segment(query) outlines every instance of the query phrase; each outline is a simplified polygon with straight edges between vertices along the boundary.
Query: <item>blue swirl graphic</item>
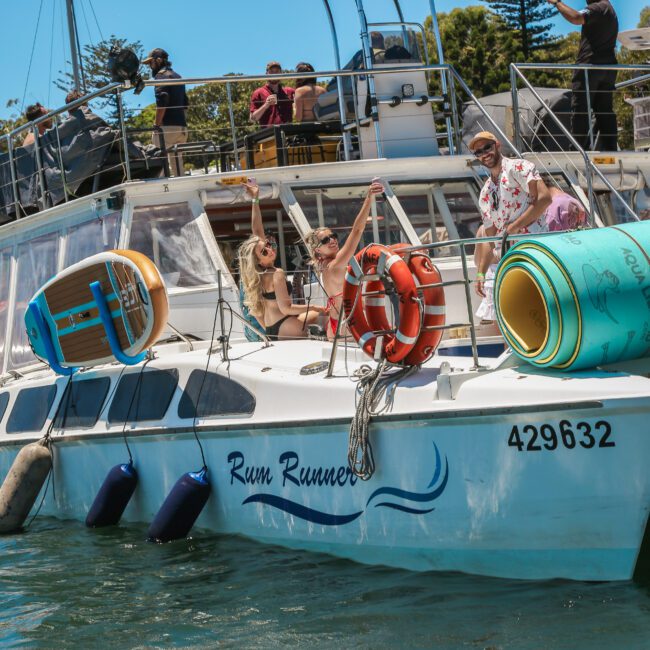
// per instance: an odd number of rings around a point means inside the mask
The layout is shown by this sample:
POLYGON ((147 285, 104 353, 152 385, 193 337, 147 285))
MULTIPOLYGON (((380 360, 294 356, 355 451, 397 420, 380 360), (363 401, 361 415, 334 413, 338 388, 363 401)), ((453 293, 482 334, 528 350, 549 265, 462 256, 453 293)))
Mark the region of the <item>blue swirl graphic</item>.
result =
POLYGON ((302 519, 318 524, 332 526, 347 524, 358 518, 364 512, 362 511, 348 515, 334 515, 312 509, 284 498, 268 494, 255 494, 245 499, 242 504, 243 505, 256 502, 261 503, 277 508, 302 519))
POLYGON ((435 508, 425 509, 420 509, 410 508, 406 506, 401 505, 388 502, 381 502, 374 507, 384 506, 392 509, 404 512, 410 514, 427 514, 435 510, 435 508))
MULTIPOLYGON (((439 497, 446 487, 449 475, 448 464, 448 459, 445 457, 445 472, 441 483, 433 492, 423 493, 410 492, 399 488, 386 487, 378 489, 372 493, 367 502, 366 508, 374 498, 381 495, 387 495, 415 502, 423 503, 432 501, 439 497)), ((436 455, 436 466, 433 478, 428 487, 430 487, 436 483, 440 475, 442 465, 438 449, 434 442, 434 447, 436 455)), ((376 506, 387 506, 387 503, 381 503, 376 506)))

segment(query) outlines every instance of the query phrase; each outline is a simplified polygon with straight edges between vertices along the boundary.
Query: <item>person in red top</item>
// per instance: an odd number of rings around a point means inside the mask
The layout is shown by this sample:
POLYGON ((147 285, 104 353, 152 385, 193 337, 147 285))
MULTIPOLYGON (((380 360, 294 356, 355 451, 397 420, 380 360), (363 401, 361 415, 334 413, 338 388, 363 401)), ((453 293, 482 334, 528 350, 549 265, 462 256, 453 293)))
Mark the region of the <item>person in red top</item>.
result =
MULTIPOLYGON (((253 122, 257 122, 262 126, 267 126, 292 122, 293 112, 294 88, 284 87, 279 80, 273 80, 258 88, 251 94, 250 117, 253 122)), ((280 63, 273 61, 266 65, 266 74, 281 74, 282 70, 280 63)))

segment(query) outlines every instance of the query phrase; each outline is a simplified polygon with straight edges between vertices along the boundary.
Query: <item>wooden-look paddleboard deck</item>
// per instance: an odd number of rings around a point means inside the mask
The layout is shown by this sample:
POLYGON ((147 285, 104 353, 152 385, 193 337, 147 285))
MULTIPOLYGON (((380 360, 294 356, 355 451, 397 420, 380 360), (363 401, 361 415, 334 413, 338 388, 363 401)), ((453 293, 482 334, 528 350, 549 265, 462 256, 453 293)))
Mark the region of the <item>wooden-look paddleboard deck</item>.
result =
MULTIPOLYGON (((152 345, 159 337, 167 321, 168 311, 167 293, 162 279, 156 267, 145 255, 132 251, 110 251, 92 256, 62 271, 45 284, 32 298, 40 310, 50 335, 58 362, 62 367, 90 366, 113 361, 114 357, 109 344, 107 333, 100 317, 99 309, 90 287, 92 283, 99 282, 108 307, 121 349, 127 356, 135 356, 152 345)), ((35 354, 48 362, 45 343, 29 309, 25 317, 27 332, 35 354)))

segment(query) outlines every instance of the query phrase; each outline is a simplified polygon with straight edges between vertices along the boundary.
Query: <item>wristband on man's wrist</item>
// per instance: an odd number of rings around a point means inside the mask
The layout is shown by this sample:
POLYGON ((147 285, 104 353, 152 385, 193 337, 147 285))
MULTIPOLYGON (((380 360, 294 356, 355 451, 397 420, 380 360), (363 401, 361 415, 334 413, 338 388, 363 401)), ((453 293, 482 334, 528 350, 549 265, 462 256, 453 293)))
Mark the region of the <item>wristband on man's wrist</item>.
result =
POLYGON ((485 273, 481 272, 477 272, 476 277, 477 275, 477 279, 485 279, 485 273))
POLYGON ((259 204, 260 202, 260 201, 259 197, 256 197, 252 199, 252 203, 255 204, 259 204))

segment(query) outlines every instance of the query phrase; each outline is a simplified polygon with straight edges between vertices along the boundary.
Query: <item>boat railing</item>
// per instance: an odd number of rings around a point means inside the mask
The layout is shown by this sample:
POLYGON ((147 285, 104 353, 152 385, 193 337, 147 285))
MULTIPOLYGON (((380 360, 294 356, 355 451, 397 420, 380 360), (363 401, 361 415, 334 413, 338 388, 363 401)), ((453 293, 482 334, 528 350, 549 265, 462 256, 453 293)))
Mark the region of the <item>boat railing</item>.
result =
MULTIPOLYGON (((355 155, 364 158, 380 157, 390 144, 416 148, 423 137, 392 129, 391 120, 407 120, 398 107, 416 104, 434 128, 429 128, 431 151, 442 154, 460 153, 463 149, 460 108, 464 99, 481 105, 455 69, 449 65, 404 65, 398 63, 371 69, 350 69, 301 73, 288 72, 275 75, 230 75, 218 77, 191 77, 180 80, 146 80, 147 86, 166 86, 178 84, 204 88, 204 93, 195 96, 188 112, 188 144, 167 146, 167 152, 149 152, 145 146, 134 146, 139 142, 145 144, 153 129, 145 107, 128 108, 125 93, 131 89, 128 84, 112 83, 14 130, 0 138, 0 222, 22 217, 87 194, 133 180, 168 176, 167 153, 188 159, 198 156, 202 163, 189 173, 223 172, 262 167, 353 159, 355 155), (348 82, 339 119, 308 123, 288 123, 265 128, 251 122, 248 113, 250 92, 256 85, 267 82, 314 77, 348 82), (115 110, 116 120, 98 118, 90 126, 100 129, 101 139, 85 137, 82 144, 89 149, 70 147, 61 140, 70 137, 71 125, 66 116, 98 100, 105 104, 110 99, 115 110), (371 93, 364 79, 392 75, 391 82, 408 81, 396 94, 371 93), (98 163, 85 178, 71 170, 72 155, 91 158, 95 156, 98 163), (217 111, 228 117, 214 126, 194 118, 194 113, 213 114, 217 111), (426 94, 406 95, 413 90, 412 75, 420 75, 426 94), (375 149, 359 151, 362 134, 368 144, 366 134, 372 134, 375 149), (30 131, 34 136, 35 144, 25 147, 17 144, 30 131), (357 86, 367 90, 367 103, 357 96, 357 86), (310 145, 312 136, 320 144, 310 145)), ((482 111, 488 124, 507 142, 507 137, 487 113, 482 111)))
MULTIPOLYGON (((517 149, 522 152, 550 155, 560 165, 571 170, 578 179, 584 173, 590 215, 599 214, 594 188, 596 184, 610 193, 610 199, 615 202, 624 220, 639 220, 637 213, 601 170, 600 166, 616 164, 616 160, 612 156, 616 151, 595 151, 599 139, 594 130, 595 113, 589 90, 589 73, 595 71, 611 71, 627 75, 637 72, 650 71, 650 65, 595 65, 512 63, 510 67, 512 107, 512 137, 517 149), (569 103, 572 99, 572 91, 557 89, 562 96, 554 99, 556 105, 552 105, 548 95, 543 96, 543 90, 529 78, 541 73, 564 78, 566 82, 576 75, 584 74, 587 112, 588 147, 578 142, 578 135, 572 132, 571 125, 573 110, 569 103), (583 162, 583 167, 579 169, 570 152, 577 153, 583 162)), ((622 147, 628 145, 633 107, 621 101, 617 113, 625 128, 619 129, 622 147)), ((623 82, 615 92, 621 94, 624 88, 639 86, 648 75, 623 82)), ((641 150, 637 133, 639 126, 634 122, 634 149, 641 150)), ((650 121, 646 118, 646 127, 650 136, 650 121)), ((607 138, 618 134, 598 134, 607 138)), ((650 147, 649 137, 645 147, 650 147)))
MULTIPOLYGON (((470 278, 467 247, 487 243, 505 245, 516 243, 520 239, 532 237, 528 234, 519 234, 515 235, 487 237, 461 239, 407 247, 400 247, 399 253, 403 258, 413 253, 424 253, 434 258, 433 251, 441 247, 452 246, 458 247, 460 255, 462 278, 451 280, 445 280, 430 286, 441 287, 462 286, 467 316, 467 321, 455 322, 429 328, 444 331, 450 331, 454 330, 467 331, 469 335, 473 363, 471 370, 477 370, 481 368, 478 346, 478 338, 472 305, 471 290, 474 280, 470 278)), ((344 318, 339 319, 331 351, 327 376, 332 378, 338 352, 338 343, 345 338, 344 333, 351 315, 350 313, 344 318)), ((358 285, 362 288, 358 293, 356 299, 368 296, 387 295, 388 291, 367 293, 363 288, 365 282, 378 279, 376 275, 362 274, 358 285)), ((390 332, 374 331, 373 336, 381 337, 390 332)), ((534 237, 544 237, 554 233, 541 233, 534 237)), ((381 350, 381 341, 378 337, 376 349, 381 350)))

